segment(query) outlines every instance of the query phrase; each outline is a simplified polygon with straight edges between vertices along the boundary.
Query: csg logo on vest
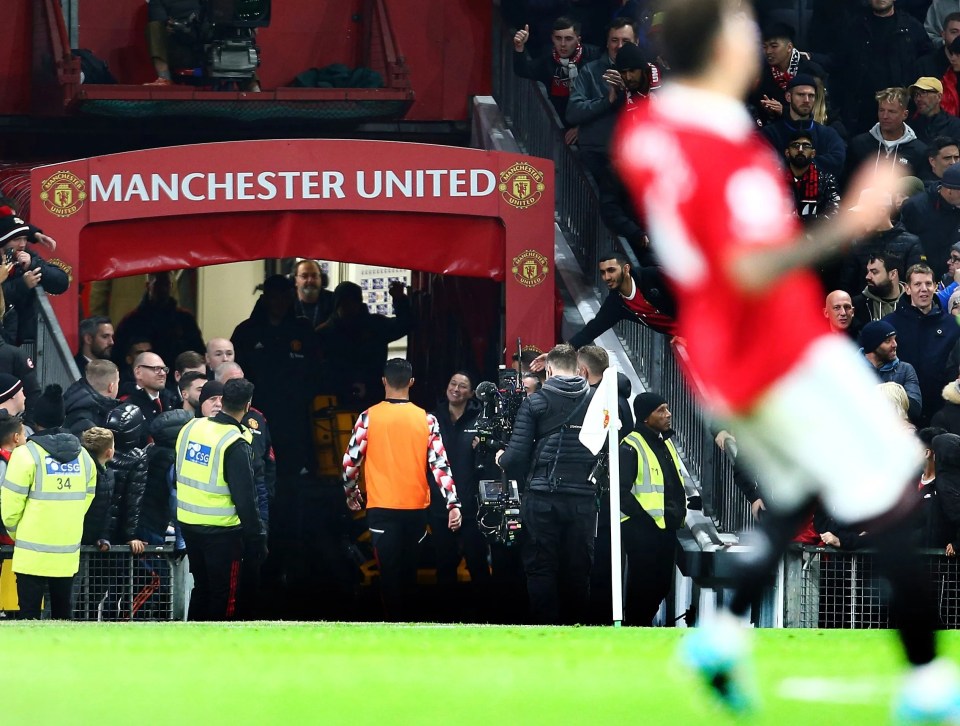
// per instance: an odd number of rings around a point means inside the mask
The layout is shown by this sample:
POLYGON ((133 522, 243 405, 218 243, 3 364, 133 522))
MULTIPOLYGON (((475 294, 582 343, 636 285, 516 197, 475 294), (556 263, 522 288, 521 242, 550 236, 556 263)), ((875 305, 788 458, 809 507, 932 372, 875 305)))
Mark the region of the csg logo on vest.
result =
POLYGON ((45 457, 45 465, 46 473, 51 475, 68 476, 81 473, 81 466, 78 459, 67 462, 61 462, 57 461, 51 457, 45 457))
POLYGON ((203 466, 209 466, 211 455, 211 448, 197 442, 187 441, 186 461, 203 466))

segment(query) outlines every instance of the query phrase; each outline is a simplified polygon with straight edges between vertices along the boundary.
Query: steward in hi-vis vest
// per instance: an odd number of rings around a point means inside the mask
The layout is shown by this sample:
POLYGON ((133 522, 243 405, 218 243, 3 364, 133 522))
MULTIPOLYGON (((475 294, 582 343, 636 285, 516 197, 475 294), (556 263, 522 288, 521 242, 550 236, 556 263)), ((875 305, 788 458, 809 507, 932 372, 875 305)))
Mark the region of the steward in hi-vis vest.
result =
POLYGON ((73 579, 78 570, 84 517, 94 497, 96 481, 96 466, 89 454, 82 448, 76 436, 59 428, 64 419, 62 393, 60 386, 49 386, 36 402, 35 419, 38 431, 11 454, 0 491, 0 507, 4 526, 15 543, 12 567, 17 576, 21 618, 38 619, 44 590, 49 588, 52 618, 67 619, 71 616, 70 601, 73 579))
POLYGON ((634 401, 635 430, 623 439, 620 446, 621 532, 623 549, 627 557, 625 622, 632 625, 649 626, 670 589, 673 578, 677 542, 675 532, 683 526, 686 514, 686 499, 679 456, 670 438, 673 434, 671 427, 672 417, 666 401, 656 393, 642 393, 634 401))
POLYGON ((193 620, 217 620, 234 618, 236 614, 241 562, 245 559, 260 561, 266 556, 266 533, 258 510, 253 468, 252 434, 240 423, 249 407, 254 385, 243 379, 234 379, 223 384, 222 409, 215 417, 196 419, 185 425, 178 436, 176 448, 177 515, 185 541, 195 585, 191 599, 189 618, 193 620))

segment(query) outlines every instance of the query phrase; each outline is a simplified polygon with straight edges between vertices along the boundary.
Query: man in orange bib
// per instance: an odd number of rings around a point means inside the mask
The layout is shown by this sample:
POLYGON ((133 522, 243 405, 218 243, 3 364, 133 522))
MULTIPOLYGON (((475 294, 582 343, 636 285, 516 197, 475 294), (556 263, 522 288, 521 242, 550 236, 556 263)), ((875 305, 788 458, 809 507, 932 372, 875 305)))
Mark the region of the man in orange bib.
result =
POLYGON ((357 421, 343 459, 345 492, 349 509, 359 511, 363 504, 358 482, 361 464, 366 461, 365 478, 368 501, 367 519, 380 571, 381 591, 387 620, 406 619, 416 581, 417 545, 424 538, 431 495, 426 473, 427 465, 446 498, 449 528, 456 533, 462 522, 459 502, 436 418, 409 401, 409 391, 414 382, 411 363, 403 359, 395 358, 387 361, 382 379, 386 393, 385 400, 362 412, 357 421))

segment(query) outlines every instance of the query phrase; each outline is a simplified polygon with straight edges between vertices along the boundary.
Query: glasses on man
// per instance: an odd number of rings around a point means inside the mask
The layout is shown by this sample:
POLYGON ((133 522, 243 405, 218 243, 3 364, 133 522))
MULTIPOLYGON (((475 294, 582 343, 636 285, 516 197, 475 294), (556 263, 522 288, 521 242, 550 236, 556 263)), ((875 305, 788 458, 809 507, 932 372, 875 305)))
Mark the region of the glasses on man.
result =
POLYGON ((163 366, 145 365, 141 364, 139 367, 147 369, 157 374, 161 373, 165 374, 169 373, 169 367, 163 366))
POLYGON ((793 142, 789 144, 789 148, 795 150, 812 150, 814 147, 812 143, 802 142, 793 142))

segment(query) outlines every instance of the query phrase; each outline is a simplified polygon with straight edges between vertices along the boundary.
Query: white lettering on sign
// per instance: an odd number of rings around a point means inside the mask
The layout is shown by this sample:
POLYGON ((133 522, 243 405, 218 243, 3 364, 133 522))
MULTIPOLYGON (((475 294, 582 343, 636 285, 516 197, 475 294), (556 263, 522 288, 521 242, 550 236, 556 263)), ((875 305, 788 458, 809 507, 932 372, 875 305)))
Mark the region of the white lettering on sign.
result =
POLYGON ((455 197, 485 197, 497 192, 497 173, 487 169, 391 169, 387 170, 358 170, 350 181, 343 172, 334 170, 275 170, 255 172, 204 172, 174 173, 91 175, 92 202, 177 202, 270 201, 278 198, 286 201, 361 198, 413 199, 455 197))

